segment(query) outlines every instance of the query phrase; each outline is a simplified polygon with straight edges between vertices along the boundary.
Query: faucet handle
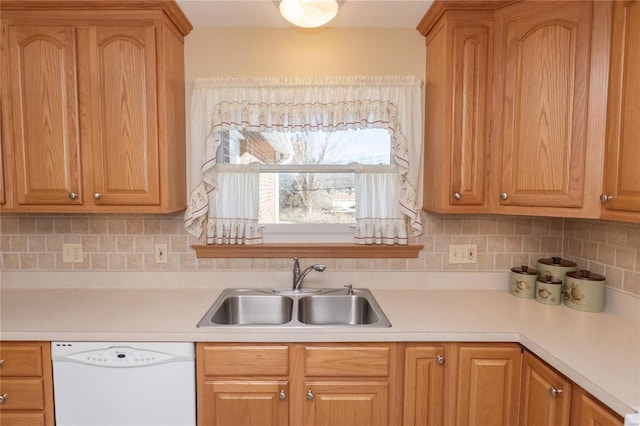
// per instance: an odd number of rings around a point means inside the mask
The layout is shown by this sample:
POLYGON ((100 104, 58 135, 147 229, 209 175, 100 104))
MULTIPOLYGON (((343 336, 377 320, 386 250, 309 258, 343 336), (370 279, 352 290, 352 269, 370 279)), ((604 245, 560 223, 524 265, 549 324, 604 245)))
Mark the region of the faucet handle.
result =
POLYGON ((353 295, 354 293, 353 289, 353 285, 351 284, 347 284, 349 285, 343 285, 343 287, 347 288, 347 295, 353 295))

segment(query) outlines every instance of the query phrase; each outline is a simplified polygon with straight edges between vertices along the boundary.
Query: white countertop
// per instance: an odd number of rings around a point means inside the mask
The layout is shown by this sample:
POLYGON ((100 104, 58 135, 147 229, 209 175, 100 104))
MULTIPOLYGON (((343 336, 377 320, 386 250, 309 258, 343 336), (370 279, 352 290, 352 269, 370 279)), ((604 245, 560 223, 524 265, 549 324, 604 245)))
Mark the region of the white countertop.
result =
POLYGON ((519 342, 621 415, 640 410, 640 321, 613 313, 585 313, 562 306, 545 306, 532 300, 514 297, 506 290, 458 290, 424 289, 391 290, 372 288, 373 293, 392 324, 392 328, 359 328, 351 327, 303 328, 271 327, 196 328, 197 323, 220 293, 223 288, 89 288, 85 289, 73 288, 52 289, 44 288, 2 288, 0 303, 0 338, 4 340, 163 341, 258 342, 303 342, 396 341, 455 342, 472 341, 519 342))

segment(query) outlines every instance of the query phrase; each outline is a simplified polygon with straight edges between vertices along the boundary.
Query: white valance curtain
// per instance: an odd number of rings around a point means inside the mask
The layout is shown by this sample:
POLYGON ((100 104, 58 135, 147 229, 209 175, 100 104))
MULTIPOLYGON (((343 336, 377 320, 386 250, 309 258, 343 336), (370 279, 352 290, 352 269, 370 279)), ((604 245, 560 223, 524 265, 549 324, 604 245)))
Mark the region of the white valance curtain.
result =
MULTIPOLYGON (((192 190, 185 216, 185 229, 193 235, 200 238, 206 218, 212 218, 213 195, 220 185, 216 170, 216 152, 221 142, 221 133, 228 130, 284 131, 320 130, 325 131, 372 128, 384 128, 390 132, 394 160, 398 167, 399 185, 399 210, 408 218, 413 235, 420 235, 422 228, 417 194, 422 146, 421 80, 412 76, 356 76, 350 77, 306 78, 209 78, 195 79, 191 107, 191 178, 192 190)), ((207 238, 211 238, 211 226, 207 225, 207 238)))

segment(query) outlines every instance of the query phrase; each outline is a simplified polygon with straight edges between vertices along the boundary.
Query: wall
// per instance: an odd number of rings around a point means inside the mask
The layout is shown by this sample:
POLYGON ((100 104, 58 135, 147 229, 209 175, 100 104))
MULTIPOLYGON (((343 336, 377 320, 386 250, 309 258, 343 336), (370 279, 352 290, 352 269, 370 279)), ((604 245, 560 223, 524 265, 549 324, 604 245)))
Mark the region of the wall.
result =
MULTIPOLYGON (((579 265, 607 275, 610 286, 640 296, 640 225, 634 225, 555 218, 484 216, 447 216, 423 213, 424 234, 410 242, 426 246, 418 259, 363 260, 345 259, 305 259, 304 263, 323 260, 331 270, 380 271, 443 271, 456 270, 507 271, 510 267, 524 264, 533 266, 538 258, 559 255, 577 260, 579 265), (453 243, 475 243, 478 247, 478 263, 470 265, 447 265, 448 245, 453 243)), ((194 270, 236 270, 259 269, 289 271, 291 259, 196 259, 190 245, 201 243, 183 230, 182 213, 170 215, 27 215, 3 214, 0 218, 0 266, 3 270, 38 271, 73 270, 107 271, 194 270), (62 243, 83 243, 84 263, 62 263, 62 243), (153 246, 156 242, 169 244, 168 264, 154 263, 153 246)), ((415 75, 424 79, 424 41, 417 31, 410 29, 335 29, 306 32, 292 29, 237 29, 197 28, 187 38, 185 43, 187 106, 190 102, 191 80, 195 77, 237 76, 299 76, 373 74, 415 75)))

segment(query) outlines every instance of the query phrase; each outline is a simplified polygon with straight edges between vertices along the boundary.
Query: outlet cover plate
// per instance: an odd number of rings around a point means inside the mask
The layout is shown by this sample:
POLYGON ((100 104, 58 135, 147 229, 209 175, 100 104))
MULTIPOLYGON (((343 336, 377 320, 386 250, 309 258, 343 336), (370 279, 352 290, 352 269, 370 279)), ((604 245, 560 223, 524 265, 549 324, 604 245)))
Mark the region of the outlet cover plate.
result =
POLYGON ((83 253, 82 244, 76 243, 63 243, 63 263, 83 263, 83 253))

